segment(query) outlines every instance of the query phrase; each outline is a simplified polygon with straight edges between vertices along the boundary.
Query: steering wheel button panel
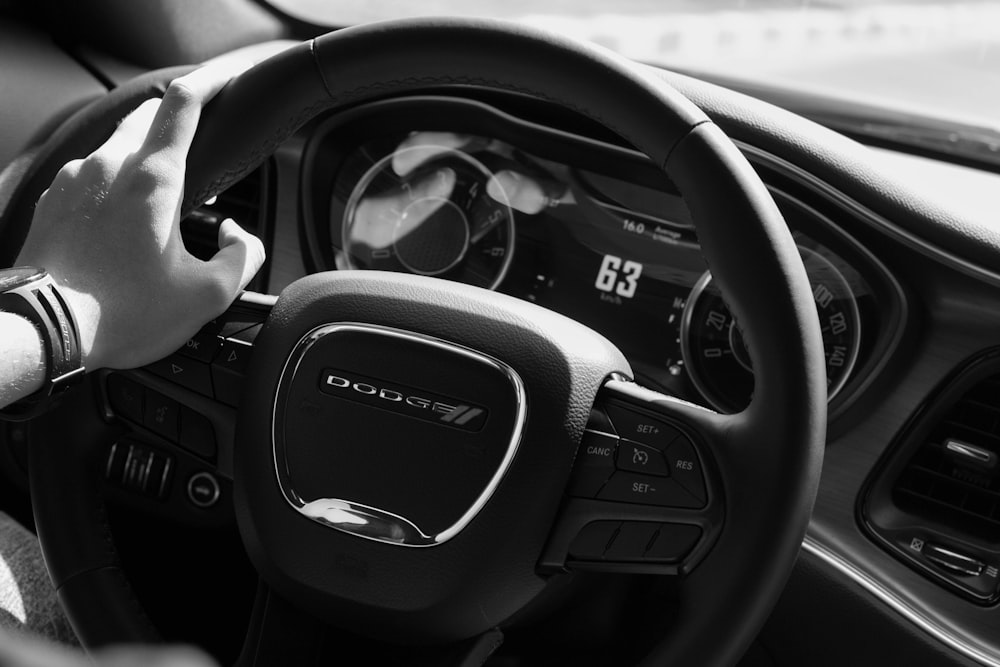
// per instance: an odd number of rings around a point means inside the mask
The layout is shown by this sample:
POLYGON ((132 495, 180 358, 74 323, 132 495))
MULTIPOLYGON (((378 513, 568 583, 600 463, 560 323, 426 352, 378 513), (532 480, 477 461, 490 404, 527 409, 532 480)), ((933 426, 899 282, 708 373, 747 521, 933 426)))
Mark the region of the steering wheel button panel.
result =
POLYGON ((625 440, 622 440, 619 447, 616 461, 618 469, 650 475, 666 477, 670 475, 670 467, 661 451, 650 446, 625 440))
POLYGON ((672 477, 682 486, 699 500, 703 501, 707 499, 703 470, 700 461, 693 445, 686 437, 680 436, 670 445, 665 453, 666 460, 672 477))
POLYGON ((622 562, 641 561, 648 547, 655 537, 659 528, 659 524, 650 522, 624 521, 619 529, 617 534, 605 552, 604 556, 606 560, 622 562))
POLYGON ((213 362, 214 367, 227 370, 236 373, 243 374, 248 364, 252 350, 252 346, 250 343, 234 339, 226 339, 222 344, 213 362))
POLYGON ((205 396, 212 396, 212 385, 211 376, 208 364, 177 354, 173 354, 148 366, 147 370, 157 375, 205 396))
POLYGON ((594 521, 587 524, 578 534, 569 547, 569 557, 582 560, 599 560, 603 558, 606 550, 615 538, 622 522, 618 521, 594 521))
POLYGON ((587 425, 587 430, 612 435, 616 435, 617 433, 610 419, 604 410, 596 406, 592 408, 590 418, 587 425))
POLYGON ((113 410, 121 416, 137 423, 141 423, 143 416, 143 389, 141 385, 119 374, 111 374, 108 378, 107 384, 108 398, 113 410))
POLYGON ((207 460, 214 460, 217 453, 217 446, 214 428, 209 420, 202 415, 186 407, 181 407, 179 441, 181 447, 207 460))
POLYGON ((618 502, 660 506, 664 507, 697 509, 705 506, 705 502, 693 496, 673 479, 619 471, 614 474, 598 494, 598 499, 618 502))
POLYGON ((186 342, 178 351, 178 353, 185 356, 203 363, 210 363, 215 355, 220 343, 220 339, 218 338, 214 327, 209 327, 201 330, 186 342))
POLYGON ((618 405, 608 404, 605 409, 620 436, 626 439, 645 444, 663 451, 681 434, 677 429, 661 421, 618 405))
POLYGON ((644 560, 660 562, 677 562, 689 553, 702 535, 702 529, 698 526, 666 523, 661 525, 654 539, 647 549, 644 555, 644 560))
POLYGON ((147 390, 145 397, 145 406, 143 416, 143 425, 152 431, 172 441, 176 441, 178 436, 179 406, 177 402, 156 392, 147 390))
POLYGON ((576 497, 595 498, 600 490, 615 471, 615 455, 618 445, 618 438, 609 434, 593 432, 588 429, 584 433, 578 452, 569 488, 569 494, 576 497))

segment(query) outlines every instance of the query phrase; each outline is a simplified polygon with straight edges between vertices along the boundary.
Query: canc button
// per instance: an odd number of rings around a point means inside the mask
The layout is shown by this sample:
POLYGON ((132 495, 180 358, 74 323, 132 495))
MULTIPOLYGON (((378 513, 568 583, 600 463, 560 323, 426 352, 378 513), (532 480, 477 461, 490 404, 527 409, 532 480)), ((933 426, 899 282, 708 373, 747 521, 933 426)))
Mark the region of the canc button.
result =
POLYGON ((571 496, 594 498, 615 470, 615 452, 618 441, 615 437, 597 433, 585 431, 580 445, 571 479, 569 492, 571 496))

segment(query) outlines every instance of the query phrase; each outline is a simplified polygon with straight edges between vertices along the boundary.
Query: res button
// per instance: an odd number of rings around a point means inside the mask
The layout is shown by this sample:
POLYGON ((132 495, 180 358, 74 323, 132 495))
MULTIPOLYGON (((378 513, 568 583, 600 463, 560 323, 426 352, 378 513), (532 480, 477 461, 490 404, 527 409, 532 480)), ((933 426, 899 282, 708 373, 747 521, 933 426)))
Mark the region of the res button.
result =
POLYGON ((666 452, 666 458, 669 465, 671 477, 698 499, 703 502, 707 499, 703 470, 694 447, 686 437, 681 436, 670 445, 666 452))

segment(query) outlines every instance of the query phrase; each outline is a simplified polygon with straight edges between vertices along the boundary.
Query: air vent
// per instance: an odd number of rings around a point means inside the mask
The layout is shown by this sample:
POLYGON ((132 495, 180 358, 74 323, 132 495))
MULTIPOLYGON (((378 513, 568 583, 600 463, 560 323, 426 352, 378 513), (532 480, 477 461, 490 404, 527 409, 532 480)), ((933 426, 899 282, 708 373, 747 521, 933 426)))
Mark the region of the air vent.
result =
POLYGON ((910 420, 871 475, 859 499, 859 517, 866 532, 880 545, 921 573, 961 595, 980 604, 993 604, 1000 599, 1000 347, 971 360, 934 393, 910 420))
POLYGON ((214 255, 217 250, 218 227, 225 218, 231 218, 248 231, 263 238, 264 219, 262 213, 264 209, 263 167, 252 172, 216 197, 194 211, 181 222, 181 230, 185 245, 189 252, 201 259, 207 259, 214 255))
POLYGON ((1000 536, 1000 419, 1000 375, 995 375, 977 384, 948 409, 936 424, 932 424, 928 436, 916 452, 898 479, 893 490, 893 498, 901 508, 986 536, 1000 536))

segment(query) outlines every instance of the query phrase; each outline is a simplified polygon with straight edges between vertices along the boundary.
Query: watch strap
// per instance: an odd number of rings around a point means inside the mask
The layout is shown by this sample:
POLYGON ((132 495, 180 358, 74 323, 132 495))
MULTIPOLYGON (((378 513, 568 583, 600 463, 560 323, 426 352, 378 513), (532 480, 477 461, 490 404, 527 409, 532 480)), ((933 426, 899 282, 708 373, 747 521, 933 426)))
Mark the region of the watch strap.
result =
POLYGON ((75 318, 69 305, 53 280, 47 273, 23 285, 13 287, 0 294, 0 310, 20 315, 29 320, 39 332, 43 342, 46 361, 46 376, 43 387, 31 395, 12 404, 0 411, 0 418, 16 421, 30 419, 47 408, 51 398, 56 397, 81 380, 85 372, 82 362, 80 338, 75 318))

